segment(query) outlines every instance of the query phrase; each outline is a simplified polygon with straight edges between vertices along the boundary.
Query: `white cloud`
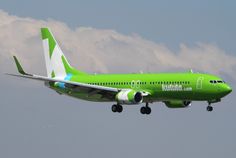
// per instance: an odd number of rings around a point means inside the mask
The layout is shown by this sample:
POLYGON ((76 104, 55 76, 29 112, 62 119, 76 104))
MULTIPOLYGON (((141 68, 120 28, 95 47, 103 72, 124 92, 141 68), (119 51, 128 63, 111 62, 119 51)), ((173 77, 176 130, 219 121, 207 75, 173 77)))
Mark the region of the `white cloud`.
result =
POLYGON ((192 47, 190 47, 184 44, 180 44, 180 48, 177 52, 173 52, 164 45, 147 40, 137 35, 124 35, 112 30, 104 30, 92 28, 79 27, 74 30, 70 29, 64 22, 55 21, 50 19, 46 21, 33 19, 34 18, 24 18, 10 15, 4 11, 0 11, 0 70, 4 72, 15 72, 11 55, 16 54, 22 62, 23 66, 30 72, 45 74, 45 70, 43 52, 39 31, 40 27, 50 27, 57 39, 71 64, 78 69, 90 72, 117 73, 126 73, 143 71, 144 72, 182 71, 186 71, 189 69, 193 69, 199 71, 216 74, 216 75, 225 74, 235 79, 236 79, 236 57, 228 54, 216 45, 205 43, 199 43, 192 47))

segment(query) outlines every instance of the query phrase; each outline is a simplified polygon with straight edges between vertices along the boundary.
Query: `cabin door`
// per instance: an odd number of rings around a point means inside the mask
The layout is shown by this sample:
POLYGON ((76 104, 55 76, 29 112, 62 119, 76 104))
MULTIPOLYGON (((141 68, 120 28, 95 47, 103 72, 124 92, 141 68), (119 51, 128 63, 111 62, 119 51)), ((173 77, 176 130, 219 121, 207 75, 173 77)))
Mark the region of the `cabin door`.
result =
POLYGON ((204 77, 198 77, 196 85, 196 89, 202 89, 202 88, 204 77))

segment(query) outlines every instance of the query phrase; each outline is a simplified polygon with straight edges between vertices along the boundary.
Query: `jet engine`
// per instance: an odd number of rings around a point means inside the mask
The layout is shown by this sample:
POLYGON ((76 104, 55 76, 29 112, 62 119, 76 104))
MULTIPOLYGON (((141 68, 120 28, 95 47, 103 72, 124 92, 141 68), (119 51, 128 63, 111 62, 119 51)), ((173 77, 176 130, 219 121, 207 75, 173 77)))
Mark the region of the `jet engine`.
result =
POLYGON ((122 90, 124 91, 120 91, 116 96, 116 99, 119 104, 137 104, 142 103, 143 99, 143 96, 141 92, 137 92, 133 90, 122 90))

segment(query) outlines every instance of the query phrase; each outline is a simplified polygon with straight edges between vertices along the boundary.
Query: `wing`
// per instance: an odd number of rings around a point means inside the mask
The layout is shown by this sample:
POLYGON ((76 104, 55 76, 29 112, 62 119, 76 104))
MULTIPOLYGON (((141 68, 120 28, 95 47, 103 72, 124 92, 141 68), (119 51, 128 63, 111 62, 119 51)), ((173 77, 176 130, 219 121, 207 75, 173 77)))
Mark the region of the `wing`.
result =
POLYGON ((34 75, 30 74, 24 75, 10 74, 6 74, 9 75, 17 77, 26 78, 35 80, 48 82, 55 83, 55 82, 64 83, 67 88, 71 89, 71 91, 76 92, 83 92, 88 94, 88 96, 94 95, 96 94, 100 94, 102 99, 114 100, 115 99, 115 95, 120 91, 119 89, 115 88, 100 86, 93 85, 82 83, 65 80, 53 78, 50 78, 42 76, 34 75))
POLYGON ((26 78, 41 81, 43 81, 47 83, 53 83, 57 82, 59 83, 63 83, 65 87, 70 89, 71 91, 76 92, 83 92, 88 94, 88 96, 99 94, 101 95, 101 99, 114 100, 115 98, 115 96, 121 89, 114 88, 102 86, 92 85, 84 83, 76 82, 62 79, 58 78, 50 78, 48 77, 31 74, 26 73, 23 69, 18 60, 15 56, 13 56, 17 69, 20 74, 6 74, 9 75, 17 77, 26 78))

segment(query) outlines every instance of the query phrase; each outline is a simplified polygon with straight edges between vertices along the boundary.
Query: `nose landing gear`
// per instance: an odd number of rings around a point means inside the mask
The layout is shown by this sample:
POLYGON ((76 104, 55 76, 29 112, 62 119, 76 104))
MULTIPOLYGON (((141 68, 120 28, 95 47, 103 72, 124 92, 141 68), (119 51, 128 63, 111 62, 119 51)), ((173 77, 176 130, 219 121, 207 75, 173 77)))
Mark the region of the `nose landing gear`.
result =
POLYGON ((209 112, 213 111, 213 107, 210 105, 208 105, 206 109, 207 109, 208 113, 209 112))
POLYGON ((211 102, 208 102, 208 106, 207 106, 206 110, 209 112, 213 111, 213 107, 211 106, 211 102))
POLYGON ((207 101, 208 102, 208 106, 207 106, 206 110, 210 112, 213 111, 213 107, 210 105, 213 103, 217 103, 221 101, 221 99, 217 98, 219 99, 215 99, 207 101))

